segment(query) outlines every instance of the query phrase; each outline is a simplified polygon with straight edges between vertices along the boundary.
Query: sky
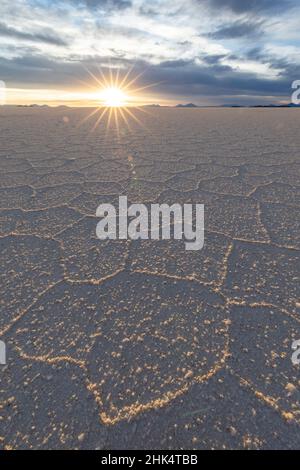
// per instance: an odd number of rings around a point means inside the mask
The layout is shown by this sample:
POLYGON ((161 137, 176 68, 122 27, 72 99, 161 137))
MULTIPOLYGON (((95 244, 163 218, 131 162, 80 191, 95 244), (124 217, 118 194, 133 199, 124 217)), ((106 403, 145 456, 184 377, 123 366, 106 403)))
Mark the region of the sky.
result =
POLYGON ((134 87, 149 87, 140 91, 133 100, 143 103, 173 104, 191 102, 201 105, 286 103, 291 101, 291 83, 300 78, 300 0, 151 0, 2 0, 0 6, 0 81, 5 82, 7 103, 72 104, 81 105, 92 104, 97 100, 99 85, 91 75, 101 78, 100 70, 106 77, 111 69, 115 75, 119 68, 121 77, 130 69, 130 77, 137 77, 134 87))

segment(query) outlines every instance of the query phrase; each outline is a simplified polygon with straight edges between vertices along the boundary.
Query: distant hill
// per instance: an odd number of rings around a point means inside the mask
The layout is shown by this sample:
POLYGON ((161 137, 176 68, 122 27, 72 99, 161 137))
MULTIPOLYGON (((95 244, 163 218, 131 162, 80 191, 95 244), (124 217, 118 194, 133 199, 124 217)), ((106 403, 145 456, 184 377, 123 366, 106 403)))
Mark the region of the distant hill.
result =
POLYGON ((297 105, 293 103, 290 103, 286 104, 274 104, 258 105, 260 104, 254 105, 243 105, 227 104, 221 105, 221 107, 228 108, 300 108, 300 105, 297 105))
POLYGON ((197 108, 198 106, 193 103, 188 103, 186 104, 178 104, 174 107, 179 108, 197 108))
POLYGON ((293 103, 287 103, 289 104, 273 105, 274 104, 266 105, 257 105, 252 107, 258 107, 277 108, 300 108, 300 105, 297 105, 293 103))
POLYGON ((143 105, 143 107, 161 107, 161 105, 159 104, 145 104, 147 105, 143 105))
POLYGON ((234 104, 224 104, 222 105, 221 106, 221 107, 228 108, 234 108, 249 107, 247 106, 240 105, 234 104))
POLYGON ((45 104, 41 105, 37 104, 30 104, 26 105, 12 105, 15 106, 22 108, 48 108, 49 106, 45 104))

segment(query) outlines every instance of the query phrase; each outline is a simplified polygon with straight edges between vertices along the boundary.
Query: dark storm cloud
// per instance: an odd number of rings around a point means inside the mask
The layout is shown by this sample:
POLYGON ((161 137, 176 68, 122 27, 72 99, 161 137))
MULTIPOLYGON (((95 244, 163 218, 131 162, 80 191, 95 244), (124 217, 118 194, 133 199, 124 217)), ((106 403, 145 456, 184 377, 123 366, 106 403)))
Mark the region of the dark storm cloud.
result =
POLYGON ((140 14, 146 16, 154 17, 158 15, 159 15, 159 11, 154 9, 150 6, 150 8, 147 4, 147 6, 142 5, 139 9, 140 14))
POLYGON ((96 9, 100 7, 104 8, 121 9, 127 8, 131 6, 132 4, 131 0, 68 0, 73 4, 84 5, 91 9, 96 9))
MULTIPOLYGON (((199 65, 189 61, 168 61, 155 66, 143 61, 137 61, 132 75, 136 75, 147 70, 147 79, 141 79, 138 85, 142 86, 151 83, 161 83, 153 88, 153 92, 162 93, 170 97, 187 96, 198 102, 201 96, 213 96, 220 103, 224 103, 224 96, 247 95, 254 95, 259 97, 263 100, 265 95, 270 96, 289 96, 291 80, 289 76, 285 73, 277 80, 258 78, 255 74, 238 72, 230 67, 220 64, 221 56, 216 56, 213 62, 206 61, 206 65, 199 65)), ((80 85, 81 81, 89 81, 89 76, 85 67, 97 74, 97 68, 95 64, 103 62, 106 58, 100 57, 92 57, 82 61, 58 61, 47 59, 42 56, 36 56, 32 54, 14 60, 0 59, 0 66, 3 79, 11 86, 18 86, 20 81, 24 84, 39 86, 40 82, 47 87, 65 86, 76 83, 80 85)), ((124 66, 126 70, 130 68, 131 62, 120 58, 114 64, 124 66)), ((103 67, 103 73, 107 72, 103 67)))
POLYGON ((271 64, 272 68, 280 70, 279 76, 284 78, 289 79, 290 83, 295 79, 299 79, 297 78, 300 77, 300 64, 293 63, 285 58, 281 58, 275 57, 270 54, 265 52, 262 48, 256 47, 249 50, 247 54, 247 58, 251 60, 255 60, 265 64, 271 64))
POLYGON ((291 83, 289 79, 285 76, 278 80, 266 79, 262 79, 250 73, 238 73, 227 67, 214 66, 209 68, 196 66, 190 66, 176 71, 169 69, 156 68, 152 72, 151 79, 163 82, 159 86, 160 92, 171 94, 175 96, 189 96, 191 100, 195 100, 199 103, 206 96, 214 97, 215 102, 222 104, 228 102, 226 97, 231 97, 242 96, 247 97, 255 96, 256 102, 264 101, 266 96, 280 97, 285 96, 289 99, 291 83))
POLYGON ((262 56, 262 49, 259 47, 254 47, 256 48, 252 48, 246 53, 246 57, 251 60, 260 60, 262 56))
POLYGON ((5 37, 13 38, 33 42, 40 42, 52 45, 61 46, 65 46, 68 44, 59 37, 51 33, 46 32, 44 33, 30 33, 18 30, 8 26, 4 23, 0 21, 0 36, 5 37))
POLYGON ((228 9, 232 11, 237 14, 241 14, 253 12, 254 13, 265 10, 269 12, 282 10, 287 9, 293 5, 292 1, 288 0, 282 1, 284 0, 196 0, 200 3, 207 3, 212 8, 216 10, 224 9, 228 9))
POLYGON ((212 64, 210 65, 217 64, 221 61, 220 60, 228 56, 224 55, 225 54, 215 54, 213 55, 207 55, 203 57, 203 60, 208 64, 212 64))
POLYGON ((189 61, 181 59, 177 59, 179 60, 173 60, 165 61, 160 64, 160 67, 165 68, 173 68, 184 67, 193 62, 194 61, 189 61))
POLYGON ((216 31, 208 34, 207 36, 214 39, 231 39, 262 35, 263 33, 262 27, 263 23, 262 21, 257 22, 249 21, 235 21, 234 23, 226 25, 220 28, 216 31))
POLYGON ((202 58, 203 62, 208 66, 210 71, 213 71, 214 74, 219 73, 231 72, 232 68, 228 65, 225 65, 220 61, 225 58, 229 59, 229 56, 221 55, 207 55, 203 57, 202 58))

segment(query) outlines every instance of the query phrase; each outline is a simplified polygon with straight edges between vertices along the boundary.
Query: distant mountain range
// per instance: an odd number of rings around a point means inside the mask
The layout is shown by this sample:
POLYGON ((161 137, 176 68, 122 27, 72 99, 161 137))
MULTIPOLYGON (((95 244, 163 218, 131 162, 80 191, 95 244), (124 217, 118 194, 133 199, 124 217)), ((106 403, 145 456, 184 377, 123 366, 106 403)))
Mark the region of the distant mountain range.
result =
POLYGON ((289 103, 285 104, 277 104, 259 105, 260 104, 254 105, 233 105, 235 104, 229 105, 226 104, 221 106, 221 107, 238 108, 300 108, 300 105, 297 105, 293 103, 289 103))
MULTIPOLYGON (((281 104, 273 104, 259 105, 261 104, 253 105, 244 105, 232 104, 214 105, 208 106, 210 105, 197 105, 193 103, 181 104, 181 103, 174 106, 169 106, 157 104, 149 104, 141 106, 147 108, 204 108, 300 108, 300 104, 298 105, 293 103, 281 104)), ((28 105, 3 105, 9 107, 27 107, 48 108, 49 106, 45 104, 43 105, 33 104, 28 105)), ((72 106, 64 105, 57 106, 52 106, 59 108, 72 108, 72 106)))
MULTIPOLYGON (((231 104, 227 104, 212 106, 203 106, 197 105, 193 103, 189 103, 185 104, 178 104, 170 107, 181 108, 234 108, 300 108, 300 105, 297 105, 293 103, 283 104, 276 104, 258 105, 260 104, 254 105, 243 105, 231 104)), ((158 104, 151 104, 149 105, 144 106, 147 107, 169 107, 167 106, 161 106, 158 104)))

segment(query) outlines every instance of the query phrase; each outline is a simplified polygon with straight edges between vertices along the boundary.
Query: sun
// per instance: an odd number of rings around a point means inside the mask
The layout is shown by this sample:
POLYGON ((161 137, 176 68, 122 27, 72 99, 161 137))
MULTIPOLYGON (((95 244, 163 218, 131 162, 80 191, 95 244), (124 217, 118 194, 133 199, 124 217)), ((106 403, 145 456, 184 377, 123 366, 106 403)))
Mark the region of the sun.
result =
MULTIPOLYGON (((140 126, 145 127, 141 121, 136 115, 137 111, 147 114, 151 113, 143 109, 141 104, 141 99, 138 94, 142 91, 156 85, 155 83, 142 86, 137 85, 139 79, 144 73, 144 71, 136 75, 132 75, 133 65, 127 72, 123 71, 119 68, 106 67, 108 73, 104 74, 100 67, 97 67, 99 74, 95 74, 85 67, 86 70, 93 80, 94 84, 87 82, 81 82, 87 87, 93 90, 91 94, 91 99, 95 102, 96 106, 91 113, 84 117, 78 124, 81 125, 94 117, 96 118, 90 132, 94 132, 102 121, 106 120, 106 134, 112 128, 116 130, 118 137, 122 134, 119 132, 121 123, 125 125, 130 133, 131 131, 131 124, 134 122, 140 126)), ((122 131, 124 134, 124 126, 122 131)))
POLYGON ((123 90, 122 89, 118 87, 112 86, 113 87, 104 88, 100 93, 100 99, 106 107, 122 107, 126 106, 127 101, 127 97, 123 90))

